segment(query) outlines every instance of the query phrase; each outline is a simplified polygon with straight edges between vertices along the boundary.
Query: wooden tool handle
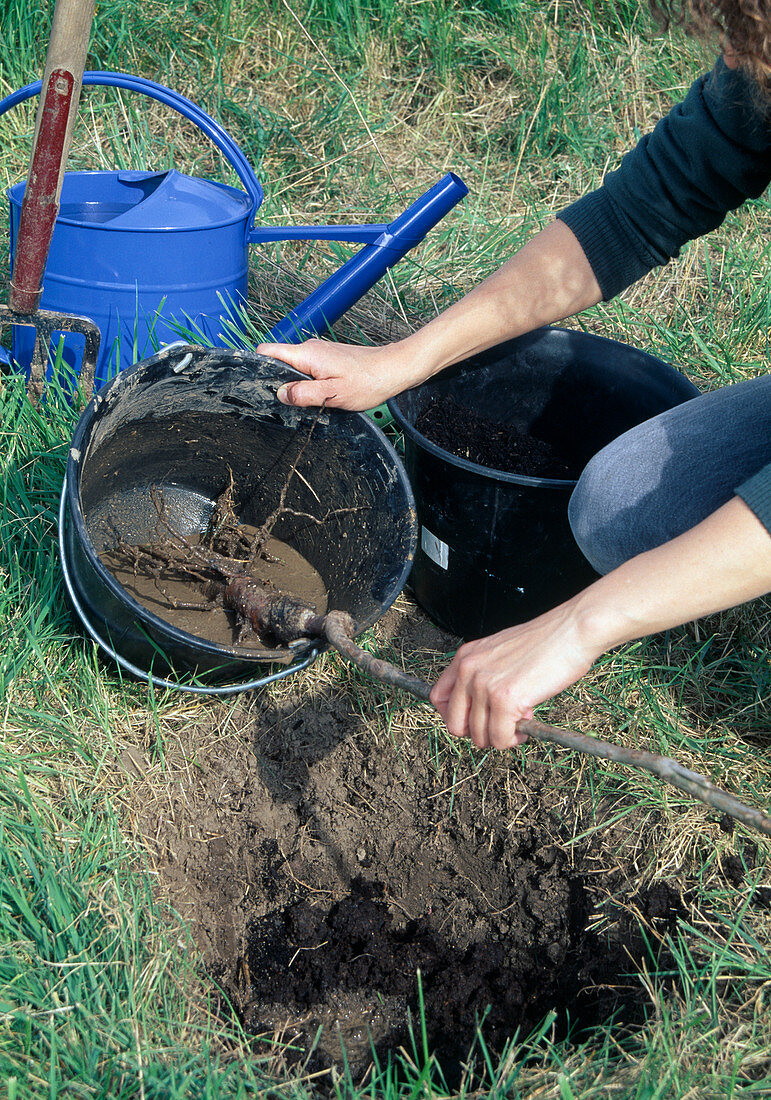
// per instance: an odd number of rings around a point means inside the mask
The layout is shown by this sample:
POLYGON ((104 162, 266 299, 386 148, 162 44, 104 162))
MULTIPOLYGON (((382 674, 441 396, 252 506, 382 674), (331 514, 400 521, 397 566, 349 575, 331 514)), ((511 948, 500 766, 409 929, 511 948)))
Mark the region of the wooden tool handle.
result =
POLYGON ((76 115, 94 12, 95 0, 56 0, 38 110, 32 152, 15 247, 15 256, 9 301, 10 309, 22 314, 34 313, 39 304, 42 280, 58 210, 62 181, 76 115))

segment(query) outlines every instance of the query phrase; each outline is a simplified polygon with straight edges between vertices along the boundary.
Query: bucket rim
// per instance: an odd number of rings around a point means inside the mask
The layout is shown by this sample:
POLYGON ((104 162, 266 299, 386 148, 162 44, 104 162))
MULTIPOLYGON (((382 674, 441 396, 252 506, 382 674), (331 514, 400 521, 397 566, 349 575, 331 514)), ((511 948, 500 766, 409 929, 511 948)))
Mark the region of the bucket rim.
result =
MULTIPOLYGON (((102 562, 89 535, 80 500, 80 469, 97 415, 107 403, 112 389, 128 387, 137 374, 169 363, 168 371, 154 379, 154 384, 186 369, 196 352, 209 355, 218 360, 237 360, 270 365, 273 374, 280 373, 286 377, 276 379, 276 389, 285 380, 303 379, 304 375, 287 364, 270 357, 236 349, 209 348, 199 345, 175 344, 125 370, 106 382, 87 404, 78 421, 69 447, 63 486, 61 519, 67 514, 77 530, 81 549, 101 584, 134 615, 140 623, 165 634, 170 642, 178 642, 207 656, 244 662, 255 665, 284 662, 293 654, 286 649, 261 651, 235 646, 229 647, 187 632, 155 614, 133 597, 102 562), (170 361, 177 357, 179 362, 172 366, 170 361)), ((390 595, 377 611, 356 622, 356 637, 373 626, 390 607, 404 588, 416 552, 418 536, 414 495, 399 455, 379 427, 364 413, 353 413, 332 408, 328 412, 356 417, 369 435, 375 437, 385 448, 397 474, 406 498, 409 513, 413 518, 410 531, 409 548, 399 574, 392 583, 390 595)), ((308 639, 306 647, 296 649, 295 656, 301 660, 308 655, 313 658, 328 646, 317 639, 308 639)), ((68 567, 66 549, 61 526, 59 548, 63 572, 68 567)), ((78 613, 87 629, 93 636, 89 623, 78 613)))
MULTIPOLYGON (((412 442, 433 456, 466 472, 507 484, 516 484, 531 488, 560 489, 575 488, 579 478, 565 479, 536 477, 504 471, 467 460, 444 449, 422 434, 405 416, 397 403, 402 394, 396 394, 386 402, 387 407, 399 427, 412 442)), ((578 329, 570 329, 563 326, 547 325, 538 327, 520 335, 497 344, 451 366, 459 367, 499 350, 503 351, 523 341, 545 339, 552 333, 579 343, 599 345, 631 351, 642 360, 679 377, 682 381, 684 390, 689 387, 692 391, 691 397, 698 396, 699 390, 690 380, 673 366, 650 352, 619 340, 578 329)), ((426 383, 422 383, 414 390, 418 390, 426 383)), ((683 400, 689 400, 684 394, 683 400)))

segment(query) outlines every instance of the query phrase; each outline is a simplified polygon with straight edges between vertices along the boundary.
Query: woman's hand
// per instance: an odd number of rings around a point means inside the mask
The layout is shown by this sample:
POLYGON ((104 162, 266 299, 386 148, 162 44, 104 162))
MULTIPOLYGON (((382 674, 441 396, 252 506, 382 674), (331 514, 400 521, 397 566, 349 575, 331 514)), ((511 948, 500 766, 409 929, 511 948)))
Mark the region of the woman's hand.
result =
POLYGON ((308 376, 308 380, 285 383, 278 391, 279 400, 292 406, 328 406, 360 411, 375 408, 394 395, 423 382, 442 369, 508 339, 563 318, 599 302, 603 296, 593 272, 575 236, 565 224, 557 220, 538 233, 500 269, 420 329, 400 340, 381 347, 349 345, 313 338, 299 344, 260 343, 256 351, 287 363, 308 376))
POLYGON ((532 621, 462 646, 431 692, 431 702, 442 715, 451 735, 468 736, 479 747, 508 748, 526 739, 515 729, 519 721, 532 717, 533 708, 572 684, 586 673, 595 659, 612 647, 754 599, 771 591, 771 538, 767 529, 741 498, 735 496, 700 523, 667 543, 630 559, 563 604, 532 621))
POLYGON ((397 393, 423 380, 412 359, 401 347, 404 342, 377 347, 349 345, 313 338, 298 345, 263 343, 256 348, 257 352, 280 360, 309 376, 307 381, 299 380, 286 383, 279 388, 277 396, 284 404, 298 406, 328 406, 360 411, 376 407, 397 393))
POLYGON ((477 747, 503 749, 522 743, 527 737, 517 732, 517 722, 533 717, 533 708, 582 678, 602 651, 582 640, 567 603, 532 621, 463 645, 431 691, 431 701, 443 718, 450 733, 458 737, 468 736, 477 747))

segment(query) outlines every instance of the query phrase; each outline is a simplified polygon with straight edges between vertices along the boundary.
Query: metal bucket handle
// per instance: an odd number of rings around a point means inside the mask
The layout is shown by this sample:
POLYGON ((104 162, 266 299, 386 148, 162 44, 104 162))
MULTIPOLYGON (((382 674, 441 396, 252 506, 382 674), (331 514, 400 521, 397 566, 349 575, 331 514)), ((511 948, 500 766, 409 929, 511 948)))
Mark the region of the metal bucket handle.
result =
MULTIPOLYGON (((178 93, 148 79, 128 74, 103 71, 86 71, 83 77, 83 85, 117 87, 136 92, 157 100, 172 108, 192 122, 212 141, 223 154, 238 176, 252 202, 252 209, 247 224, 251 227, 255 215, 263 199, 263 189, 245 155, 225 129, 192 101, 178 93)), ((41 93, 41 81, 36 81, 12 93, 0 101, 0 116, 18 104, 41 93)))

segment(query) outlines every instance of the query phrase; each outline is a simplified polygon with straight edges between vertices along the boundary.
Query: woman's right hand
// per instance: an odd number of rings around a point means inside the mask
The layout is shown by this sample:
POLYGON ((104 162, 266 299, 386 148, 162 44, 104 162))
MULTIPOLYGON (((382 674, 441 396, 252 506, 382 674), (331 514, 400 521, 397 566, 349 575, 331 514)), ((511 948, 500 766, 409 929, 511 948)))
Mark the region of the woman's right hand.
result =
POLYGON ((401 340, 379 347, 349 345, 313 338, 299 344, 260 343, 256 350, 287 363, 309 377, 281 385, 277 397, 285 404, 300 406, 327 406, 359 411, 375 408, 394 395, 419 384, 446 367, 511 338, 570 315, 602 300, 602 292, 586 257, 573 232, 561 221, 555 221, 537 234, 499 270, 415 332, 401 340))
POLYGON ((587 641, 576 619, 575 608, 581 605, 580 595, 531 621, 464 644, 432 688, 431 701, 442 717, 450 734, 457 737, 469 737, 478 748, 506 749, 522 743, 527 738, 517 730, 517 722, 533 717, 533 709, 585 675, 604 647, 587 641))
POLYGON ((279 388, 277 396, 282 403, 295 406, 326 406, 358 411, 374 408, 401 391, 423 381, 429 372, 422 375, 415 367, 415 359, 405 348, 406 340, 380 347, 350 345, 313 338, 299 344, 283 344, 263 343, 256 348, 257 352, 283 361, 308 376, 308 380, 299 380, 286 383, 279 388))

